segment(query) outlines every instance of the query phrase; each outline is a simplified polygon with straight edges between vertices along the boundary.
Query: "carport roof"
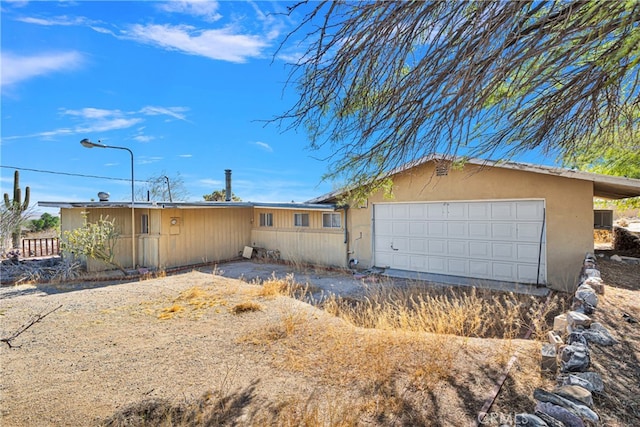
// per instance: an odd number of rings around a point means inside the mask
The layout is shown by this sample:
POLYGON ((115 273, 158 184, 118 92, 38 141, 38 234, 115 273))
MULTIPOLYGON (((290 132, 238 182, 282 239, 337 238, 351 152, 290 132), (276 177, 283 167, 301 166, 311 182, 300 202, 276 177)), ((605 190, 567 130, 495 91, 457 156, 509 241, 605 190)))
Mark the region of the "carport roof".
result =
MULTIPOLYGON (((620 199, 640 196, 640 179, 634 179, 593 173, 564 168, 518 162, 495 161, 471 158, 465 159, 465 163, 486 167, 494 167, 524 171, 592 182, 593 186, 594 196, 609 199, 620 199)), ((389 172, 387 176, 395 175, 431 161, 448 161, 456 159, 447 156, 437 155, 430 155, 404 165, 389 172)), ((337 190, 307 201, 307 203, 324 203, 337 199, 345 190, 337 190)))
MULTIPOLYGON (((135 207, 139 209, 185 209, 228 208, 232 207, 245 208, 261 208, 300 210, 310 210, 333 211, 337 208, 334 204, 300 203, 279 203, 257 202, 184 202, 148 201, 135 201, 135 207)), ((131 208, 131 202, 127 201, 113 202, 114 201, 84 202, 63 202, 39 201, 38 206, 43 207, 68 208, 131 208)))

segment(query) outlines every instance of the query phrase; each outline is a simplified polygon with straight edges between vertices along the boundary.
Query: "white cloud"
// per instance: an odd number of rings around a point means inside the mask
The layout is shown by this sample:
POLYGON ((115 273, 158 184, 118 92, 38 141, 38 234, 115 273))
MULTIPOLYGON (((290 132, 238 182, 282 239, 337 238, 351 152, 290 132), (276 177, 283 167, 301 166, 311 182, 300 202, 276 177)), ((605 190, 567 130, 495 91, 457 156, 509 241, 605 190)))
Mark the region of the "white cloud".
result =
POLYGON ((220 180, 206 179, 201 179, 197 181, 197 184, 202 187, 217 187, 223 184, 224 183, 220 180))
POLYGON ((175 0, 160 4, 159 8, 165 11, 173 13, 180 13, 200 17, 210 22, 216 21, 221 18, 221 15, 217 12, 219 5, 217 1, 205 0, 175 0))
POLYGON ((79 17, 75 17, 71 18, 63 15, 64 16, 60 16, 52 18, 45 18, 29 17, 17 18, 17 21, 32 24, 46 26, 65 26, 78 25, 82 24, 87 23, 86 19, 79 17))
POLYGON ((69 109, 62 110, 62 114, 76 116, 81 117, 87 119, 102 119, 106 118, 110 116, 122 116, 122 112, 119 110, 110 110, 88 107, 78 110, 67 110, 69 109))
POLYGON ((160 161, 164 158, 160 156, 141 156, 137 158, 137 163, 141 165, 155 163, 160 161))
POLYGON ((191 154, 181 154, 179 155, 178 156, 178 157, 185 158, 190 158, 194 156, 191 154))
POLYGON ((75 51, 69 51, 67 52, 56 52, 46 53, 28 56, 21 56, 6 52, 1 53, 2 72, 1 81, 2 86, 15 84, 32 78, 57 72, 69 71, 80 67, 83 62, 83 58, 81 54, 75 51))
POLYGON ((145 25, 135 24, 125 35, 140 42, 164 48, 170 50, 177 50, 189 54, 202 56, 212 59, 240 63, 246 62, 248 58, 260 56, 262 51, 268 44, 264 37, 234 33, 230 27, 208 30, 198 30, 193 27, 184 25, 175 26, 167 25, 145 25))
POLYGON ((151 141, 156 138, 155 137, 146 135, 138 135, 134 137, 133 138, 133 139, 139 142, 146 143, 151 141))
POLYGON ((256 145, 262 149, 268 152, 273 152, 273 151, 272 147, 268 144, 263 142, 258 141, 254 143, 256 145))
POLYGON ((167 107, 149 106, 145 106, 139 111, 143 114, 148 115, 166 115, 170 116, 179 120, 187 121, 186 116, 181 113, 188 111, 189 109, 185 107, 167 107))

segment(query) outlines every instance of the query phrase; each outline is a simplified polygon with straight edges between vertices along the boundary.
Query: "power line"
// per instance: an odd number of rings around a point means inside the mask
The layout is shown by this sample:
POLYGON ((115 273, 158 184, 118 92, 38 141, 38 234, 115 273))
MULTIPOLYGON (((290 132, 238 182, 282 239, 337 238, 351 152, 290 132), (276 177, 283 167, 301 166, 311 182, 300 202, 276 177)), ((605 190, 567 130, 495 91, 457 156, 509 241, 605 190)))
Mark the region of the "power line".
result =
MULTIPOLYGON (((74 176, 78 177, 93 178, 109 180, 122 181, 131 182, 131 179, 120 178, 91 175, 80 174, 64 172, 43 170, 38 169, 24 168, 19 167, 11 166, 0 165, 1 168, 17 169, 18 170, 35 172, 42 173, 46 173, 58 175, 74 176)), ((137 182, 145 183, 148 181, 140 180, 134 180, 137 182)))

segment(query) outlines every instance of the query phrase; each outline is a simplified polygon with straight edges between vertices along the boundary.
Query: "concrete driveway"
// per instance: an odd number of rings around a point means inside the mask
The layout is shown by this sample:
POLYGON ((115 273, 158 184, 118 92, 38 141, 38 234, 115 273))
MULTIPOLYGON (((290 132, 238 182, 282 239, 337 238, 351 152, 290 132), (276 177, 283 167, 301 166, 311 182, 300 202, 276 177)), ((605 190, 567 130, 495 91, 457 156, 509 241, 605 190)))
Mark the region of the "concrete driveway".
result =
MULTIPOLYGON (((549 292, 548 288, 497 281, 474 279, 434 274, 409 272, 389 269, 385 270, 381 269, 375 274, 353 274, 348 271, 309 268, 302 270, 290 265, 262 263, 245 260, 218 264, 218 274, 225 277, 240 279, 250 282, 255 281, 261 282, 272 277, 284 278, 291 273, 296 282, 315 286, 321 290, 313 293, 314 299, 322 299, 329 294, 333 294, 344 297, 356 297, 365 295, 367 290, 380 284, 402 287, 406 285, 431 287, 444 286, 473 287, 489 289, 504 292, 510 292, 540 296, 546 296, 549 292)), ((212 272, 214 268, 209 268, 202 271, 212 272)))

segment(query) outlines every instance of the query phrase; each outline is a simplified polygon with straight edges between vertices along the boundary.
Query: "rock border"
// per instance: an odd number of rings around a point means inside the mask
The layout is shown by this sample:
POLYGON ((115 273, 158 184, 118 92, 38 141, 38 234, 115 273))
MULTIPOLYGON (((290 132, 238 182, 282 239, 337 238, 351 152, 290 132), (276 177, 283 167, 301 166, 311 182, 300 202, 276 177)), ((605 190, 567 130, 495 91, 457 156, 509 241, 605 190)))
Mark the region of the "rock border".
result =
POLYGON ((600 374, 588 370, 591 364, 589 347, 593 345, 608 346, 618 344, 602 324, 593 321, 591 317, 597 309, 599 296, 605 296, 605 286, 601 278, 594 254, 586 253, 580 276, 574 296, 571 310, 554 318, 553 331, 548 332, 548 342, 541 347, 541 371, 556 375, 557 385, 552 392, 537 388, 533 394, 536 405, 533 413, 522 413, 515 416, 515 426, 558 427, 580 427, 600 425, 600 418, 593 408, 593 394, 603 393, 604 385, 600 374))

